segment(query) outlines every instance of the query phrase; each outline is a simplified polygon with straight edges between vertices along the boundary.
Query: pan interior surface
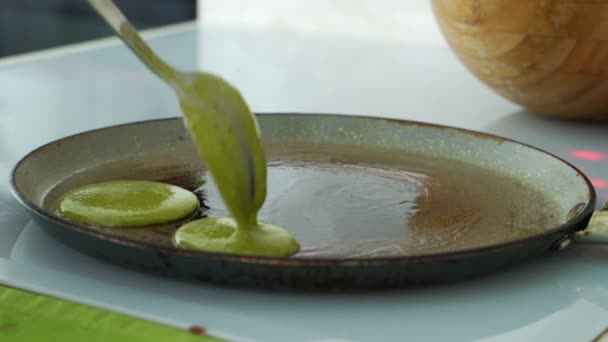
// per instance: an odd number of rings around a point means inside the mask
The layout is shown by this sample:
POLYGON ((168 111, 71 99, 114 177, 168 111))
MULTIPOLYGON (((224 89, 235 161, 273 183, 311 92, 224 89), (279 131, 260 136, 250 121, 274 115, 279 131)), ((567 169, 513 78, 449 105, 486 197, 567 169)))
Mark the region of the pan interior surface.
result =
MULTIPOLYGON (((259 216, 260 220, 283 226, 295 235, 302 248, 293 258, 304 259, 327 258, 352 259, 423 255, 468 250, 526 238, 556 227, 572 218, 572 209, 591 202, 591 195, 587 182, 575 169, 545 153, 514 142, 504 141, 450 128, 376 119, 324 115, 260 115, 259 120, 268 160, 268 196, 259 216)), ((88 132, 49 144, 27 156, 14 170, 14 188, 32 208, 52 215, 55 200, 65 192, 82 185, 104 181, 133 179, 163 181, 195 191, 201 202, 201 210, 191 218, 225 216, 226 212, 211 179, 207 175, 179 119, 137 123, 88 132)), ((184 221, 152 227, 121 229, 98 229, 97 236, 106 235, 161 246, 173 246, 172 235, 184 221)))
MULTIPOLYGON (((268 196, 260 215, 260 220, 287 227, 296 237, 303 247, 294 257, 311 258, 351 258, 405 256, 456 251, 485 246, 530 236, 556 224, 559 219, 554 209, 555 205, 541 193, 527 187, 516 180, 464 163, 375 148, 352 148, 348 146, 312 146, 295 144, 290 146, 268 147, 270 162, 268 172, 268 196)), ((58 197, 70 188, 111 178, 124 179, 144 179, 150 176, 143 165, 153 165, 172 157, 157 154, 133 160, 116 161, 80 172, 57 185, 45 198, 44 208, 51 211, 58 197)), ((186 170, 178 165, 166 164, 153 172, 164 181, 195 191, 201 200, 200 216, 223 217, 228 214, 215 187, 202 168, 186 170)), ((166 246, 172 245, 172 234, 183 222, 152 227, 121 229, 103 228, 105 232, 133 239, 166 246)))

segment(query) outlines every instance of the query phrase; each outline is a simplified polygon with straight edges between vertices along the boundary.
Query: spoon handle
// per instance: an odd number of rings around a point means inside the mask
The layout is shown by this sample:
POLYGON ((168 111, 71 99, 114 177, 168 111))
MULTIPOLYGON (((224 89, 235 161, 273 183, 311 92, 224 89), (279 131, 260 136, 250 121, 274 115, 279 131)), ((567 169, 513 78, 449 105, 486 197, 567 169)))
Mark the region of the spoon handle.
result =
POLYGON ((585 244, 599 244, 608 245, 608 208, 605 204, 602 210, 594 212, 588 225, 584 231, 577 233, 577 242, 585 244))
POLYGON ((89 3, 96 11, 109 25, 139 59, 153 72, 161 79, 172 86, 176 81, 177 76, 179 72, 171 67, 160 58, 154 52, 141 37, 117 6, 110 0, 88 0, 89 3))

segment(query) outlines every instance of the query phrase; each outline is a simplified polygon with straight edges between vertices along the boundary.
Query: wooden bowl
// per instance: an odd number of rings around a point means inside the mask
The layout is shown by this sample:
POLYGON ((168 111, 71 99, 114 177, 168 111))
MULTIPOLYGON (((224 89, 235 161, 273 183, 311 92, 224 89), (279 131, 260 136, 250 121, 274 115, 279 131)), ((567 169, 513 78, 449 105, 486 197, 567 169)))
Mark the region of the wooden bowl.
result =
POLYGON ((535 112, 551 116, 570 119, 590 119, 601 120, 608 119, 608 2, 587 0, 552 1, 544 0, 431 0, 433 9, 440 27, 450 46, 467 68, 483 82, 501 95, 535 112))

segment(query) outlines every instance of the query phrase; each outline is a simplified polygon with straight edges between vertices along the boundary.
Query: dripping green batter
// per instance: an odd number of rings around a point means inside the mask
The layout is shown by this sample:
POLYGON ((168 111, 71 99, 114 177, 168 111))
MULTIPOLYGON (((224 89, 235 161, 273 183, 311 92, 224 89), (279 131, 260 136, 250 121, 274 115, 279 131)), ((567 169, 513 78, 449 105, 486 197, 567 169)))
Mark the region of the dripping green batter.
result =
POLYGON ((186 224, 175 233, 174 241, 179 247, 208 251, 238 254, 273 256, 288 256, 297 251, 299 246, 294 237, 284 229, 267 223, 257 223, 257 213, 265 201, 266 193, 266 162, 255 119, 238 91, 221 79, 209 74, 197 75, 187 80, 180 86, 188 91, 177 92, 187 128, 195 143, 199 152, 214 180, 222 198, 232 218, 205 218, 186 224))

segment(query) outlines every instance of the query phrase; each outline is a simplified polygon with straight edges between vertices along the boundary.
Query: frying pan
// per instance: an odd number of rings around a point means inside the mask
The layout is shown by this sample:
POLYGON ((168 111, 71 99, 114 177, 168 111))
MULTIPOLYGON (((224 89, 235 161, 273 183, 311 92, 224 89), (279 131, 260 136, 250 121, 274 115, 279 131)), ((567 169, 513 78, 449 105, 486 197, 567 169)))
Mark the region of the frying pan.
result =
MULTIPOLYGON (((200 216, 225 213, 214 194, 212 183, 205 179, 204 166, 199 159, 180 118, 136 122, 85 132, 48 143, 29 153, 16 164, 11 177, 12 193, 46 231, 69 247, 88 255, 127 267, 177 278, 194 279, 225 285, 250 286, 278 289, 372 289, 417 286, 463 280, 490 273, 566 247, 576 234, 587 227, 595 208, 595 193, 588 179, 572 165, 546 152, 518 142, 482 133, 424 123, 368 117, 324 114, 274 113, 257 115, 269 162, 269 189, 278 181, 277 195, 271 189, 265 205, 271 208, 268 213, 295 234, 302 244, 302 252, 287 258, 230 255, 180 249, 171 244, 171 234, 182 222, 146 228, 104 229, 70 222, 53 213, 53 200, 63 192, 84 184, 119 179, 143 179, 163 181, 194 189, 207 181, 197 192, 201 200, 200 216), (435 224, 434 233, 422 226, 421 236, 406 234, 413 214, 426 213, 426 224, 441 223, 450 226, 442 217, 459 204, 438 201, 437 207, 416 208, 416 198, 395 203, 382 196, 387 191, 401 197, 400 184, 422 182, 433 177, 433 170, 447 169, 443 174, 459 173, 453 165, 461 165, 463 170, 481 170, 524 186, 519 194, 526 207, 538 205, 531 213, 535 217, 524 230, 514 226, 490 234, 491 226, 477 225, 474 235, 466 235, 471 224, 459 222, 463 215, 454 215, 457 228, 442 230, 444 226, 435 224), (423 176, 400 167, 404 159, 411 165, 426 164, 423 176), (305 178, 306 182, 290 197, 280 197, 296 190, 280 187, 305 178), (315 172, 323 173, 327 183, 315 185, 315 172), (534 215, 542 211, 552 220, 544 222, 534 215), (413 248, 407 252, 394 252, 408 243, 413 248), (288 173, 299 168, 313 174, 288 173), (356 198, 360 196, 371 196, 364 204, 356 198), (487 240, 476 240, 477 236, 489 235, 487 240), (336 189, 333 183, 347 182, 336 189), (430 244, 432 248, 415 249, 430 244), (370 178, 373 184, 366 188, 370 178)), ((497 198, 505 207, 495 211, 517 221, 523 208, 517 206, 518 198, 507 206, 504 190, 491 183, 477 193, 497 198)), ((465 172, 458 178, 473 184, 485 181, 465 172)), ((454 194, 464 190, 455 185, 444 194, 454 194)), ((418 184, 419 198, 425 187, 418 184)))

